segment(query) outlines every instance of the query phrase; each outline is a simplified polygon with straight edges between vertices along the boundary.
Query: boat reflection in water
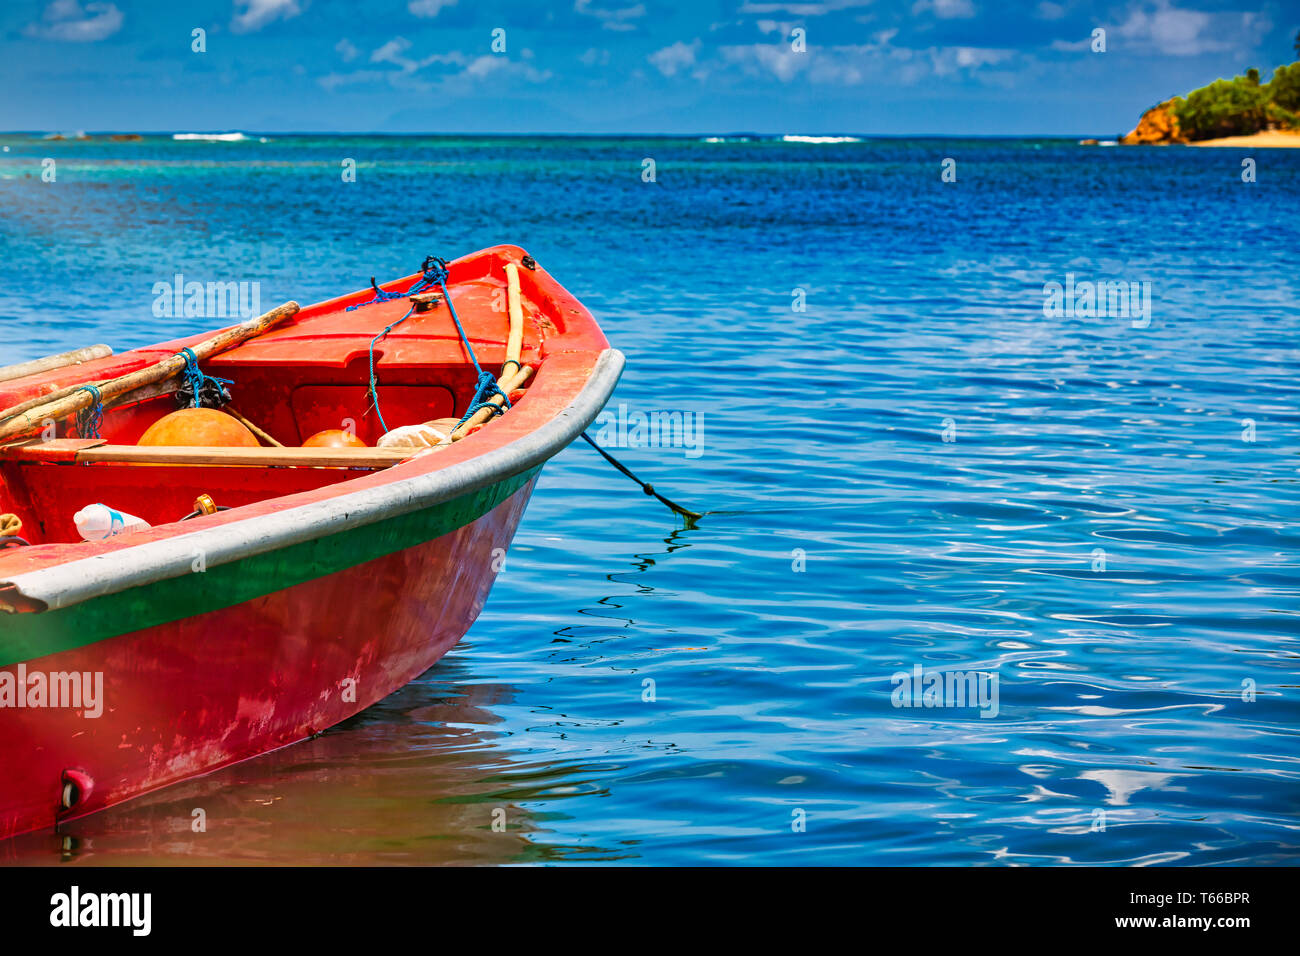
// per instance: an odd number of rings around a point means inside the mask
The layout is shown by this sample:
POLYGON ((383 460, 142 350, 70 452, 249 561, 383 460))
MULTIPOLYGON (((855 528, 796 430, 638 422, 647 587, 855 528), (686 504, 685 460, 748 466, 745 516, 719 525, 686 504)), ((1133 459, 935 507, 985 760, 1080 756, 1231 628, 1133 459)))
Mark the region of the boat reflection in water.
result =
POLYGON ((513 801, 546 787, 546 776, 567 777, 572 768, 528 769, 526 786, 512 787, 508 774, 519 765, 491 727, 501 721, 491 707, 510 702, 514 692, 508 685, 473 683, 469 664, 450 658, 383 701, 320 736, 66 824, 57 831, 35 832, 0 842, 0 864, 84 863, 93 865, 334 864, 492 864, 542 862, 567 851, 563 846, 537 846, 529 839, 539 825, 513 801))

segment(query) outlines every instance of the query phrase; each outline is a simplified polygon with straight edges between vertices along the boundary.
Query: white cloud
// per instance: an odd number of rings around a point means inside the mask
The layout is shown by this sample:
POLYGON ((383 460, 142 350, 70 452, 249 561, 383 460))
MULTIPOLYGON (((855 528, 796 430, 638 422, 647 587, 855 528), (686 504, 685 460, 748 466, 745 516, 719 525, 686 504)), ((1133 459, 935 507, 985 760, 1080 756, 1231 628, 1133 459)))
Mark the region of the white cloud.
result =
POLYGON ((785 84, 801 77, 814 84, 851 86, 873 81, 911 84, 929 76, 946 76, 964 72, 996 80, 997 74, 987 69, 1012 60, 1019 55, 1015 50, 964 46, 917 48, 900 47, 890 44, 898 31, 886 30, 873 33, 872 42, 853 45, 819 46, 815 55, 794 53, 787 43, 761 43, 720 47, 717 59, 699 63, 692 75, 699 79, 730 70, 752 77, 770 75, 785 84))
MULTIPOLYGON (((1130 5, 1127 15, 1117 27, 1105 23, 1109 48, 1113 50, 1121 47, 1131 54, 1178 56, 1194 56, 1209 53, 1230 53, 1239 58, 1251 57, 1274 28, 1267 15, 1227 11, 1209 12, 1175 7, 1170 0, 1139 0, 1130 5)), ((1057 39, 1049 45, 1052 50, 1060 52, 1082 52, 1090 49, 1093 40, 1089 36, 1073 41, 1057 39)))
POLYGON ((289 19, 302 13, 297 0, 234 0, 235 9, 243 8, 242 12, 237 12, 231 24, 232 30, 237 33, 255 32, 272 21, 278 19, 289 19))
POLYGON ((671 77, 679 71, 684 71, 695 63, 700 44, 700 39, 696 39, 689 44, 678 41, 651 54, 648 58, 649 62, 659 70, 665 77, 671 77))
POLYGON ((1224 41, 1218 31, 1206 31, 1211 21, 1210 14, 1198 11, 1176 9, 1166 0, 1159 0, 1153 7, 1143 3, 1135 6, 1124 23, 1115 30, 1118 35, 1135 46, 1148 46, 1161 53, 1173 56, 1186 56, 1231 48, 1231 44, 1224 41))
POLYGON ((345 62, 349 62, 355 59, 359 55, 360 51, 346 38, 339 41, 334 48, 340 55, 345 62))
POLYGON ((1036 11, 1036 15, 1039 19, 1048 20, 1057 20, 1063 18, 1067 11, 1063 5, 1045 0, 1037 5, 1036 11))
POLYGON ((370 57, 370 62, 391 62, 400 65, 414 62, 404 58, 399 59, 400 55, 411 47, 411 42, 403 37, 395 37, 373 51, 370 57))
POLYGON ((540 83, 550 78, 551 72, 539 70, 530 64, 511 60, 504 56, 495 54, 482 54, 467 63, 463 70, 446 78, 447 82, 462 79, 481 79, 490 75, 517 76, 534 83, 540 83))
POLYGON ((328 92, 333 92, 342 87, 370 82, 384 81, 389 76, 389 71, 371 70, 363 70, 345 74, 335 73, 326 74, 317 80, 318 84, 328 92))
POLYGON ((481 54, 467 65, 463 71, 464 75, 477 78, 487 76, 495 72, 506 69, 510 66, 510 61, 499 55, 481 54))
POLYGON ((918 0, 911 9, 914 15, 931 9, 935 16, 942 19, 967 19, 975 16, 975 9, 971 0, 918 0))
POLYGON ((941 47, 929 49, 929 53, 935 75, 940 76, 948 75, 962 70, 973 71, 986 66, 990 66, 1005 62, 1016 55, 1016 51, 1007 49, 969 47, 941 47))
POLYGON ((426 18, 435 18, 442 9, 455 5, 458 0, 412 0, 408 5, 408 11, 417 17, 426 18))
POLYGON ((790 0, 790 2, 745 2, 739 12, 746 14, 765 14, 784 13, 795 16, 821 16, 830 12, 867 6, 874 0, 822 0, 822 2, 797 2, 797 0, 790 0))
POLYGON ((520 50, 520 61, 496 54, 484 54, 473 58, 457 50, 431 54, 418 60, 407 55, 413 44, 404 37, 397 36, 371 51, 367 61, 377 67, 390 66, 397 69, 367 68, 348 73, 331 73, 318 79, 319 86, 331 92, 347 86, 383 81, 396 89, 424 92, 461 80, 478 80, 493 75, 516 76, 535 83, 542 83, 551 77, 550 71, 538 70, 531 62, 535 57, 530 49, 520 50), (434 65, 457 68, 434 76, 422 71, 434 65))
POLYGON ((432 54, 420 60, 416 60, 404 55, 412 46, 411 41, 399 36, 388 41, 373 51, 368 60, 376 64, 388 63, 398 67, 402 73, 412 74, 428 66, 439 63, 465 66, 470 62, 466 55, 458 51, 451 51, 445 54, 432 54))
POLYGON ((636 29, 636 25, 630 21, 637 19, 645 15, 646 11, 645 5, 639 3, 633 6, 615 9, 598 8, 593 6, 593 0, 575 0, 574 11, 579 14, 594 17, 600 20, 602 28, 617 31, 628 31, 636 29))
POLYGON ((603 65, 607 65, 610 61, 610 53, 609 49, 592 47, 583 52, 578 59, 586 66, 603 65))
POLYGON ((23 32, 28 36, 41 39, 71 42, 94 42, 107 38, 120 30, 123 22, 123 14, 113 3, 91 2, 82 7, 78 0, 53 0, 45 8, 40 22, 29 24, 23 32))
POLYGON ((779 21, 771 19, 760 19, 754 22, 754 26, 763 34, 775 34, 786 38, 790 38, 793 28, 800 26, 799 21, 779 21))
MULTIPOLYGON (((773 75, 782 82, 789 82, 799 71, 807 66, 809 56, 805 53, 795 53, 788 44, 755 43, 744 45, 722 46, 719 51, 724 64, 738 66, 747 71, 754 72, 756 67, 773 75)), ((822 56, 830 51, 822 50, 822 56)))
POLYGON ((747 45, 723 47, 719 50, 723 64, 737 68, 749 75, 769 73, 783 83, 788 83, 803 73, 811 83, 850 86, 864 82, 870 69, 899 54, 882 44, 868 44, 819 47, 815 56, 804 53, 795 53, 788 44, 759 43, 747 45))

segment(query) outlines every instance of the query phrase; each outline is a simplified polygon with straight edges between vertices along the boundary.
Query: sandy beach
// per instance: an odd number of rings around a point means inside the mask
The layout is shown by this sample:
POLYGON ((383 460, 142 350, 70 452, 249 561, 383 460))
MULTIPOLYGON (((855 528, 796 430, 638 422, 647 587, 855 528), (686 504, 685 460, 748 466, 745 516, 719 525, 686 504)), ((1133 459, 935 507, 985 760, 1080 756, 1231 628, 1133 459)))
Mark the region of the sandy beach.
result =
POLYGON ((1251 135, 1227 137, 1190 143, 1189 145, 1200 147, 1252 147, 1293 148, 1300 147, 1300 132, 1290 131, 1265 131, 1251 135))

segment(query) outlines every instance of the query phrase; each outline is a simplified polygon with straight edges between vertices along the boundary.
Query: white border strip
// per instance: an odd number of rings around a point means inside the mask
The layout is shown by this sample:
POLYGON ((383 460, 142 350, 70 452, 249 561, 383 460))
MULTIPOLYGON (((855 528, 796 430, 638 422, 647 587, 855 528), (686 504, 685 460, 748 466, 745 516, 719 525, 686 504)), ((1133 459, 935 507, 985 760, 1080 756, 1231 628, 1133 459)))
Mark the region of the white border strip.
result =
POLYGON ((281 511, 70 562, 0 580, 0 588, 13 585, 23 597, 42 603, 46 609, 58 609, 153 582, 191 573, 195 556, 202 553, 207 566, 218 566, 433 506, 490 485, 545 462, 577 438, 595 420, 616 386, 624 366, 624 355, 616 349, 601 352, 586 383, 571 404, 533 432, 478 457, 432 472, 281 511))

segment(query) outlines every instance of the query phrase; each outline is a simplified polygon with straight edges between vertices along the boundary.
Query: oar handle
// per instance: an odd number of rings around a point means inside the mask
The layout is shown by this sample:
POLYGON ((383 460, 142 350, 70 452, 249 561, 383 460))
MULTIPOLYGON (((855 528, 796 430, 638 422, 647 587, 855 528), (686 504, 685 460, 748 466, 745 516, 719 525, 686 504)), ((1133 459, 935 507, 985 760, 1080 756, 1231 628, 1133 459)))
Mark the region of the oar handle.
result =
POLYGON ((109 346, 100 344, 78 349, 0 368, 0 382, 8 382, 61 368, 107 357, 112 355, 112 350, 109 346))
MULTIPOLYGON (((60 396, 33 407, 30 402, 14 407, 22 410, 20 415, 13 408, 0 413, 0 443, 38 432, 46 420, 63 420, 94 404, 96 400, 106 402, 138 389, 172 377, 187 366, 185 356, 176 354, 145 368, 102 382, 95 383, 95 394, 75 385, 60 391, 60 396)), ((256 318, 221 332, 193 346, 191 350, 200 361, 263 333, 298 313, 301 309, 297 302, 289 301, 256 318)))

